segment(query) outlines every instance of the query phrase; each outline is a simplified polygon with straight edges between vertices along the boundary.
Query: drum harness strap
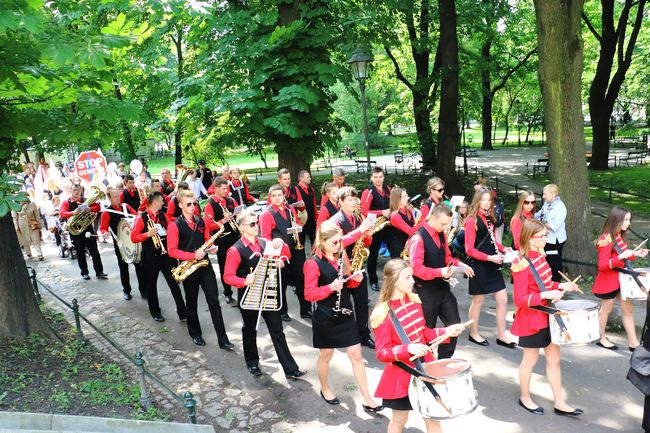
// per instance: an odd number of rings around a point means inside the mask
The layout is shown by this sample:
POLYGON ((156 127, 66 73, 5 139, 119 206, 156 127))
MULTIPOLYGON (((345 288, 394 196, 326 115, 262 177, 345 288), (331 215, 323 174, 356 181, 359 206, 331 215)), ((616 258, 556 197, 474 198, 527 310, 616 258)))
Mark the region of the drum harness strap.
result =
MULTIPOLYGON (((614 268, 618 271, 630 275, 634 280, 641 290, 648 292, 648 290, 641 281, 639 277, 642 274, 639 272, 634 270, 631 261, 628 259, 624 259, 624 263, 625 267, 623 268, 614 268)), ((613 246, 615 250, 619 256, 623 252, 621 248, 613 241, 613 246)))
MULTIPOLYGON (((415 368, 401 361, 394 361, 393 363, 402 369, 415 377, 420 379, 431 393, 437 402, 451 415, 451 411, 443 402, 439 394, 435 389, 431 382, 436 380, 425 373, 424 367, 420 359, 415 359, 413 362, 415 368)), ((396 316, 392 308, 389 308, 389 314, 394 327, 402 343, 407 345, 411 343, 405 331, 396 316)))
MULTIPOLYGON (((570 342, 570 336, 567 328, 562 318, 559 314, 560 310, 556 308, 545 306, 539 305, 541 306, 533 306, 529 308, 533 309, 538 310, 553 316, 561 330, 562 334, 566 336, 570 342)), ((526 259, 529 263, 531 272, 540 291, 541 292, 546 292, 547 290, 543 282, 534 265, 530 259, 526 257, 526 259)))

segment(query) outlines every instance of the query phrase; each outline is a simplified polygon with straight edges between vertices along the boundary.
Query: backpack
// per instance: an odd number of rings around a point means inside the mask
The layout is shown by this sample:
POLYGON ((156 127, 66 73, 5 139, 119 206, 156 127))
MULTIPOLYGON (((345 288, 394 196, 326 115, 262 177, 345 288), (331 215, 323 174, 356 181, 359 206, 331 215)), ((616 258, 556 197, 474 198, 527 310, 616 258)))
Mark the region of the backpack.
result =
POLYGON ((495 224, 494 223, 495 228, 501 227, 504 224, 505 220, 505 211, 503 202, 499 199, 495 200, 494 208, 495 224))

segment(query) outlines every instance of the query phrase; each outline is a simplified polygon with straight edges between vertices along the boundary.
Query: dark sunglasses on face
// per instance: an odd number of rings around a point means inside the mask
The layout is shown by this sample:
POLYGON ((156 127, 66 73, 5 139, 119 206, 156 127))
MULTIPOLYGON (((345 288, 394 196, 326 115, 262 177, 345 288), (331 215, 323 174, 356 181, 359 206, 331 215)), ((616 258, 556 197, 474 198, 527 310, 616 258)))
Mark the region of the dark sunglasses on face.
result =
POLYGON ((195 201, 196 202, 190 202, 186 204, 186 207, 190 208, 191 207, 195 207, 199 205, 199 203, 195 201))
POLYGON ((439 192, 439 193, 444 192, 445 189, 444 188, 440 188, 438 189, 434 189, 434 191, 439 192))
POLYGON ((243 225, 251 227, 252 228, 256 227, 258 225, 258 221, 251 221, 253 222, 246 223, 243 225))
POLYGON ((536 201, 534 200, 530 201, 526 200, 524 202, 525 205, 531 205, 536 203, 536 201))

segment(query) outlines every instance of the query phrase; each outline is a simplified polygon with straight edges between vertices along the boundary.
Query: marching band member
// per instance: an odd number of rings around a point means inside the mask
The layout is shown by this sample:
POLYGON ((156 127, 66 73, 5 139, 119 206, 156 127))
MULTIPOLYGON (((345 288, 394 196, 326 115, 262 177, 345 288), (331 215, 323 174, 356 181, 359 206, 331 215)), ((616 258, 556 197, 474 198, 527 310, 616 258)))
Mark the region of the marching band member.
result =
POLYGON ((409 203, 409 196, 405 189, 396 187, 391 191, 390 198, 390 225, 387 240, 387 244, 391 258, 399 258, 404 248, 409 237, 417 231, 415 224, 415 217, 413 213, 412 208, 409 203))
POLYGON ((512 268, 514 283, 514 302, 518 309, 511 330, 512 334, 519 336, 519 346, 524 349, 519 371, 520 387, 519 405, 533 414, 540 415, 544 414, 544 409, 533 402, 530 392, 530 379, 539 356, 539 349, 543 347, 546 359, 546 373, 554 398, 554 413, 558 415, 571 416, 578 416, 584 412, 580 409, 571 407, 565 402, 562 389, 560 357, 560 347, 552 343, 549 328, 549 314, 530 308, 537 306, 548 306, 548 300, 555 302, 561 299, 566 291, 576 291, 578 286, 570 282, 560 284, 551 280, 552 272, 545 258, 544 248, 547 236, 547 230, 542 222, 532 219, 524 222, 520 239, 520 256, 513 261, 512 268), (542 292, 537 284, 534 272, 541 278, 546 290, 542 292), (530 268, 531 263, 535 269, 530 268))
MULTIPOLYGON (((109 210, 122 213, 124 212, 119 202, 120 198, 118 191, 112 188, 108 188, 107 194, 110 204, 108 208, 101 213, 99 230, 105 239, 111 238, 109 227, 116 237, 118 225, 125 216, 108 211, 109 210)), ((126 301, 132 299, 131 293, 132 289, 130 284, 129 269, 129 264, 125 262, 117 245, 117 239, 113 238, 114 249, 117 260, 123 292, 123 297, 126 301)), ((138 287, 142 296, 145 297, 142 268, 139 264, 134 263, 138 283, 138 287)), ((126 203, 126 213, 137 216, 137 212, 130 206, 126 203)))
MULTIPOLYGON (((157 191, 163 193, 163 200, 164 204, 161 210, 164 214, 167 214, 168 206, 170 199, 167 194, 164 193, 160 179, 155 178, 151 180, 150 192, 157 191)), ((142 212, 147 208, 148 204, 148 197, 145 197, 141 202, 138 211, 142 212)))
POLYGON ((197 251, 211 236, 204 221, 193 213, 193 207, 198 206, 195 196, 192 192, 187 190, 179 193, 179 204, 183 214, 172 223, 168 225, 168 242, 169 256, 180 261, 193 260, 208 260, 208 265, 197 269, 183 281, 186 300, 186 312, 188 332, 194 344, 201 346, 206 344, 203 338, 197 310, 197 304, 199 288, 203 290, 218 339, 219 348, 229 351, 233 350, 234 345, 230 342, 226 332, 218 297, 218 291, 215 273, 207 254, 213 254, 217 247, 213 246, 203 251, 197 251))
MULTIPOLYGON (((456 296, 452 292, 448 281, 453 275, 452 265, 462 267, 465 274, 469 277, 475 276, 472 268, 456 259, 452 258, 444 232, 451 222, 452 212, 446 204, 437 204, 430 211, 430 217, 423 226, 418 229, 409 242, 409 253, 416 290, 421 302, 427 328, 435 328, 438 316, 446 326, 461 323, 456 296)), ((452 338, 450 343, 439 347, 438 355, 440 359, 452 358, 456 345, 456 338, 452 338)))
MULTIPOLYGON (((332 182, 339 189, 345 186, 350 186, 345 183, 346 174, 344 169, 340 167, 334 167, 332 170, 332 182)), ((327 201, 328 197, 325 194, 322 194, 320 205, 321 210, 327 201)))
POLYGON ((298 178, 299 182, 296 186, 304 200, 305 205, 305 209, 307 213, 307 220, 303 226, 303 231, 307 233, 303 236, 303 240, 309 237, 310 243, 313 245, 315 241, 316 231, 316 222, 318 219, 318 210, 316 206, 316 194, 314 189, 311 184, 311 176, 308 170, 301 170, 298 174, 298 178))
POLYGON ((210 197, 204 208, 204 222, 210 233, 214 233, 222 227, 226 227, 221 237, 217 239, 216 244, 218 247, 217 255, 221 277, 221 281, 224 288, 225 303, 230 304, 234 302, 232 296, 232 288, 225 282, 224 273, 226 258, 229 248, 238 240, 240 235, 235 220, 234 211, 238 204, 229 194, 228 181, 222 177, 215 178, 213 186, 214 192, 210 197))
POLYGON ((629 350, 633 351, 639 344, 636 333, 633 312, 634 306, 631 299, 624 300, 621 298, 618 268, 625 268, 624 260, 634 260, 638 257, 647 257, 648 250, 640 249, 636 251, 629 249, 625 241, 625 234, 631 223, 631 214, 629 210, 615 205, 611 210, 603 225, 601 236, 597 239, 598 261, 598 272, 592 289, 593 295, 601 299, 601 306, 599 314, 600 330, 600 341, 595 344, 608 349, 615 350, 619 348, 607 339, 605 331, 609 315, 613 308, 615 300, 619 300, 621 306, 622 320, 628 341, 629 350), (617 245, 621 252, 619 253, 614 245, 617 245))
POLYGON ((420 208, 420 211, 422 216, 419 220, 418 224, 418 228, 424 224, 428 217, 431 209, 436 205, 443 202, 445 187, 445 183, 440 177, 432 177, 427 182, 426 191, 428 192, 429 196, 424 202, 420 208))
POLYGON ((135 243, 142 243, 141 254, 141 262, 143 270, 143 277, 146 284, 145 292, 150 313, 155 321, 164 322, 165 320, 161 313, 157 290, 158 273, 162 273, 169 287, 175 302, 178 316, 181 321, 186 320, 186 306, 179 285, 173 278, 171 270, 175 265, 175 261, 168 256, 166 244, 166 235, 159 235, 158 227, 149 228, 149 223, 158 224, 166 231, 169 226, 165 216, 161 211, 164 198, 162 192, 152 192, 148 195, 149 207, 136 218, 131 234, 131 241, 135 243))
MULTIPOLYGON (((412 407, 408 396, 408 387, 411 379, 409 374, 393 363, 398 360, 413 367, 410 359, 413 354, 424 358, 425 362, 432 362, 434 358, 426 343, 446 333, 456 338, 462 331, 464 326, 458 325, 433 329, 426 327, 420 299, 413 291, 414 282, 412 270, 406 261, 399 259, 392 259, 385 265, 383 281, 378 304, 373 311, 370 319, 377 341, 376 353, 378 360, 385 363, 384 369, 375 396, 383 399, 383 406, 392 409, 392 415, 388 428, 388 433, 402 433, 412 407), (402 343, 389 315, 391 309, 401 326, 408 332, 410 344, 402 343)), ((428 433, 442 432, 440 421, 424 418, 428 433)))
POLYGON ((510 228, 513 237, 514 249, 519 251, 520 247, 520 242, 519 242, 521 231, 523 224, 526 220, 535 218, 536 198, 534 192, 530 191, 522 191, 519 196, 519 200, 515 211, 510 223, 510 228))
MULTIPOLYGON (((373 213, 380 217, 390 218, 389 201, 391 188, 383 184, 384 180, 384 173, 382 167, 374 167, 371 171, 371 185, 363 191, 361 198, 361 210, 363 215, 367 217, 368 213, 373 213)), ((372 243, 369 248, 369 253, 367 265, 368 276, 370 287, 373 291, 379 291, 377 272, 377 262, 379 251, 383 242, 385 241, 388 230, 385 228, 373 234, 372 243)))
MULTIPOLYGON (((82 234, 76 235, 69 234, 75 249, 79 268, 80 268, 82 280, 90 280, 86 257, 86 248, 91 256, 97 279, 106 279, 109 277, 103 271, 103 266, 97 245, 97 239, 94 235, 93 225, 91 223, 82 234), (86 233, 91 233, 90 237, 86 238, 86 233)), ((76 184, 71 187, 71 197, 61 204, 60 215, 62 219, 68 220, 85 209, 83 204, 86 199, 82 197, 82 185, 76 184)), ((100 204, 96 202, 89 206, 90 211, 97 213, 100 211, 100 204)))
POLYGON ((242 204, 257 203, 259 200, 251 195, 247 183, 240 179, 241 172, 239 168, 235 167, 230 172, 231 178, 228 182, 230 190, 230 194, 236 199, 238 203, 242 204))
POLYGON ((124 183, 124 188, 120 195, 120 204, 126 203, 134 209, 139 209, 140 205, 140 197, 139 192, 135 186, 133 175, 127 174, 124 178, 123 185, 124 183))
POLYGON ((326 199, 321 205, 318 215, 317 225, 317 229, 324 221, 326 221, 336 214, 339 210, 338 201, 338 188, 335 183, 331 182, 327 182, 323 184, 321 191, 322 196, 326 199))
POLYGON ((290 227, 301 225, 296 210, 286 204, 285 189, 281 184, 275 184, 269 188, 269 206, 260 216, 259 220, 261 236, 270 241, 276 238, 280 238, 289 246, 291 254, 291 260, 283 270, 282 277, 284 301, 281 312, 281 318, 285 321, 291 321, 288 311, 286 292, 287 285, 291 284, 295 287, 300 307, 300 318, 311 319, 311 304, 304 299, 304 282, 303 267, 305 260, 304 245, 300 245, 300 237, 287 232, 290 227), (287 280, 290 275, 291 281, 287 280))
MULTIPOLYGON (((353 187, 343 187, 338 190, 338 199, 340 207, 339 211, 331 218, 342 231, 343 235, 342 239, 343 247, 346 248, 346 254, 351 259, 355 243, 363 236, 365 247, 368 247, 372 241, 370 237, 366 236, 366 232, 373 228, 370 220, 366 218, 362 221, 354 212, 357 205, 357 193, 353 187)), ((354 307, 355 317, 360 338, 361 345, 374 349, 376 344, 370 335, 370 331, 368 327, 368 295, 367 280, 364 275, 363 280, 356 289, 352 291, 352 296, 354 303, 354 307)))
POLYGON ((469 319, 473 320, 469 340, 474 343, 483 346, 488 346, 489 342, 480 336, 478 327, 481 307, 486 295, 494 294, 496 305, 497 344, 509 348, 516 348, 516 343, 509 341, 506 331, 507 298, 506 285, 500 270, 500 266, 503 262, 503 256, 498 253, 512 250, 495 241, 494 232, 494 213, 493 196, 490 190, 482 189, 476 192, 472 201, 469 215, 465 222, 465 247, 469 263, 475 273, 475 278, 469 279, 469 294, 473 296, 469 311, 469 319))
POLYGON ((282 189, 287 202, 289 205, 293 205, 294 203, 303 202, 303 205, 296 207, 296 210, 300 211, 305 210, 304 198, 297 187, 291 184, 291 175, 288 169, 283 168, 278 171, 277 176, 278 184, 282 186, 282 189))
MULTIPOLYGON (((171 223, 178 217, 183 213, 178 204, 178 199, 177 195, 182 191, 189 190, 189 185, 184 181, 180 181, 177 187, 177 191, 173 198, 170 198, 167 203, 167 211, 165 212, 165 216, 168 222, 171 223)), ((198 205, 194 210, 194 214, 197 216, 201 216, 200 209, 198 205)))
POLYGON ((557 185, 553 184, 548 184, 543 189, 543 195, 544 203, 541 210, 535 213, 535 217, 546 224, 548 231, 548 240, 546 246, 547 261, 553 272, 553 280, 558 282, 562 280, 559 273, 562 269, 562 257, 563 247, 566 241, 567 237, 565 222, 567 214, 567 210, 559 195, 559 189, 557 185))
POLYGON ((350 293, 356 289, 364 277, 360 274, 345 283, 343 278, 350 277, 349 260, 342 246, 342 230, 332 221, 325 221, 319 228, 314 246, 314 257, 304 264, 305 286, 305 296, 307 300, 317 304, 312 317, 313 346, 320 349, 319 357, 317 361, 317 371, 321 388, 320 395, 328 404, 336 405, 340 403, 331 390, 328 383, 329 365, 336 348, 344 348, 352 364, 352 370, 361 395, 365 402, 362 406, 365 412, 377 412, 384 408, 375 402, 369 394, 364 361, 362 355, 358 330, 353 314, 350 293))
POLYGON ((175 189, 175 185, 171 177, 171 173, 168 168, 164 168, 161 170, 162 192, 165 196, 169 197, 173 193, 175 189))
MULTIPOLYGON (((262 254, 268 241, 260 237, 258 220, 253 210, 246 210, 237 215, 237 222, 241 232, 241 237, 228 251, 224 273, 224 278, 228 284, 238 289, 238 305, 241 304, 246 287, 254 283, 254 273, 250 270, 255 269, 260 259, 260 255, 254 253, 262 254)), ((262 311, 261 315, 267 326, 278 359, 287 378, 296 379, 307 373, 300 370, 289 349, 283 329, 280 311, 262 311)), ((245 361, 249 372, 256 377, 263 374, 259 366, 259 357, 256 339, 257 335, 256 326, 258 312, 253 310, 247 310, 240 308, 242 319, 242 337, 245 361)), ((281 249, 280 255, 290 259, 290 251, 287 245, 280 238, 276 238, 271 241, 276 249, 281 249)), ((284 262, 280 262, 281 267, 284 262)))

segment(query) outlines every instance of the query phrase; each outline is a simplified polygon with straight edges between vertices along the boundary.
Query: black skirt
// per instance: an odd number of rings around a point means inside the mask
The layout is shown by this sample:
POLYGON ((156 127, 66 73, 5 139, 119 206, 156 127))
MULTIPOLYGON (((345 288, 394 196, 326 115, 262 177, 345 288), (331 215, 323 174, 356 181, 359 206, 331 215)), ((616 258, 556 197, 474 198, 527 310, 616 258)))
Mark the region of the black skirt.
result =
POLYGON ((620 288, 611 292, 603 294, 599 294, 593 293, 594 296, 601 299, 614 299, 620 292, 620 288))
POLYGON ((357 324, 353 315, 345 315, 341 314, 337 319, 332 316, 331 311, 327 311, 327 307, 317 307, 312 315, 313 345, 316 348, 346 348, 360 343, 360 337, 357 324))
POLYGON ((506 288, 505 282, 499 267, 501 266, 491 262, 472 259, 470 264, 475 273, 474 277, 469 279, 469 295, 482 295, 494 293, 506 288))
POLYGON ((551 342, 550 328, 546 327, 534 334, 527 336, 520 337, 518 345, 525 348, 544 348, 548 346, 551 342))
POLYGON ((389 408, 394 410, 407 411, 413 410, 412 406, 409 399, 408 395, 402 398, 392 399, 383 399, 382 404, 384 407, 389 408))

